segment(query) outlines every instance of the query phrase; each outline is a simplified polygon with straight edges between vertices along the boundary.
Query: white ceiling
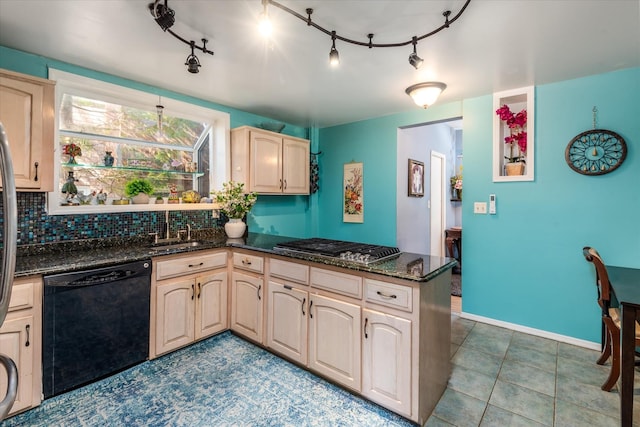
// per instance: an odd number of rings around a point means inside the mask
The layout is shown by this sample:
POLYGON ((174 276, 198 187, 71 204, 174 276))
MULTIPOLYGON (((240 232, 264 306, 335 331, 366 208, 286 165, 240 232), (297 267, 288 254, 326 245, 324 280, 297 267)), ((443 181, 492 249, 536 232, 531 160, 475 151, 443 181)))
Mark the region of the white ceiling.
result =
MULTIPOLYGON (((323 127, 410 110, 417 108, 403 91, 410 85, 422 81, 441 81, 449 85, 437 103, 444 103, 524 86, 544 84, 631 67, 640 66, 640 0, 472 0, 466 11, 450 28, 418 43, 418 53, 426 62, 418 72, 407 62, 412 47, 370 49, 336 42, 342 64, 336 69, 327 65, 331 38, 275 7, 269 9, 275 32, 269 43, 259 36, 255 25, 262 8, 260 0, 169 0, 169 7, 175 10, 176 22, 172 29, 186 39, 208 38, 214 57, 195 51, 202 65, 199 75, 187 73, 184 62, 191 49, 160 29, 146 7, 151 0, 0 0, 0 44, 182 93, 298 125, 323 127)), ((280 0, 282 4, 304 15, 307 7, 314 8, 313 21, 346 37, 367 41, 366 34, 375 33, 374 42, 385 43, 405 41, 439 27, 443 22, 442 12, 448 9, 455 15, 465 0, 362 1, 346 0, 280 0)))

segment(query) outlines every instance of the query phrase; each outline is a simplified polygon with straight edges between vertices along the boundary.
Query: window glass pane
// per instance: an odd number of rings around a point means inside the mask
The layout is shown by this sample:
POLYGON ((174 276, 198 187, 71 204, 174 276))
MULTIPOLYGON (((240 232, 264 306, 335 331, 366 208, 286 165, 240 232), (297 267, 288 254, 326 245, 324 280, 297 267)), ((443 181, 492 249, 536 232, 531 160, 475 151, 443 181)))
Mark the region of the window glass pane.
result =
POLYGON ((75 95, 64 94, 60 108, 60 129, 70 131, 165 144, 183 147, 194 147, 206 129, 206 124, 168 115, 163 110, 160 118, 157 111, 149 111, 92 99, 75 95))

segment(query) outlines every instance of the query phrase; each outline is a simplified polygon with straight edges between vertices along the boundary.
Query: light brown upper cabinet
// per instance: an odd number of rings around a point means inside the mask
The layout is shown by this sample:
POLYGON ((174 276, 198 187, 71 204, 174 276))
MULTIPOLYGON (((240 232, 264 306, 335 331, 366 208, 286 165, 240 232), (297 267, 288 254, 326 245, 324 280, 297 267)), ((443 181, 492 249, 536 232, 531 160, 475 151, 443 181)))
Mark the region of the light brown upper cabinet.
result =
POLYGON ((54 82, 47 80, 5 70, 0 70, 0 122, 3 123, 10 147, 16 185, 18 191, 53 191, 53 149, 54 127, 54 82))
POLYGON ((309 161, 310 149, 308 140, 297 138, 255 128, 244 126, 231 130, 231 180, 245 183, 245 189, 262 194, 309 194, 309 161))

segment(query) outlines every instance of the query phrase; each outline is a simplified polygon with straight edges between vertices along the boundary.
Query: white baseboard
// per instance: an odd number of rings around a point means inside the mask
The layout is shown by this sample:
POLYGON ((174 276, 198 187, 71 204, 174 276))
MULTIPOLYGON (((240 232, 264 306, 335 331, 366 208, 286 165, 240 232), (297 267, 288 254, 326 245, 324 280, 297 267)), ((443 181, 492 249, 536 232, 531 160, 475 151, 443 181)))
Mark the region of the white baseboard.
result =
POLYGON ((550 339, 557 341, 590 349, 600 351, 601 347, 601 343, 583 340, 572 337, 524 326, 477 315, 461 312, 459 316, 466 319, 488 324, 501 327, 512 330, 525 333, 532 335, 550 339))

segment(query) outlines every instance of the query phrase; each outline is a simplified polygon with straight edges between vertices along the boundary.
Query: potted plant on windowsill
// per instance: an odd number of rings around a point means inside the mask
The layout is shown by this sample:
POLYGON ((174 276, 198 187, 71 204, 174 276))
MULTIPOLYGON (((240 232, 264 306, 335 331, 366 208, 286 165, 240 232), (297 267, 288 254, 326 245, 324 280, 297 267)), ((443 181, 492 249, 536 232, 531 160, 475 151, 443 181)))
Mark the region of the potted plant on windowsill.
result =
POLYGON ((505 172, 507 176, 519 175, 523 175, 526 162, 527 138, 527 132, 526 128, 527 120, 527 111, 525 108, 515 115, 506 104, 496 110, 496 114, 506 123, 509 129, 509 135, 504 138, 504 142, 509 146, 509 156, 504 156, 506 160, 505 167, 505 172))
POLYGON ((141 178, 137 178, 127 182, 125 186, 125 194, 127 197, 131 197, 132 202, 135 204, 149 204, 149 196, 154 192, 153 187, 150 182, 146 179, 141 178))
POLYGON ((233 238, 238 238, 244 235, 246 229, 246 225, 242 220, 245 215, 249 212, 257 200, 257 195, 255 192, 249 193, 244 193, 244 184, 239 182, 230 181, 223 183, 223 189, 212 193, 215 202, 219 204, 220 211, 228 217, 230 221, 225 224, 225 231, 228 237, 233 238))

